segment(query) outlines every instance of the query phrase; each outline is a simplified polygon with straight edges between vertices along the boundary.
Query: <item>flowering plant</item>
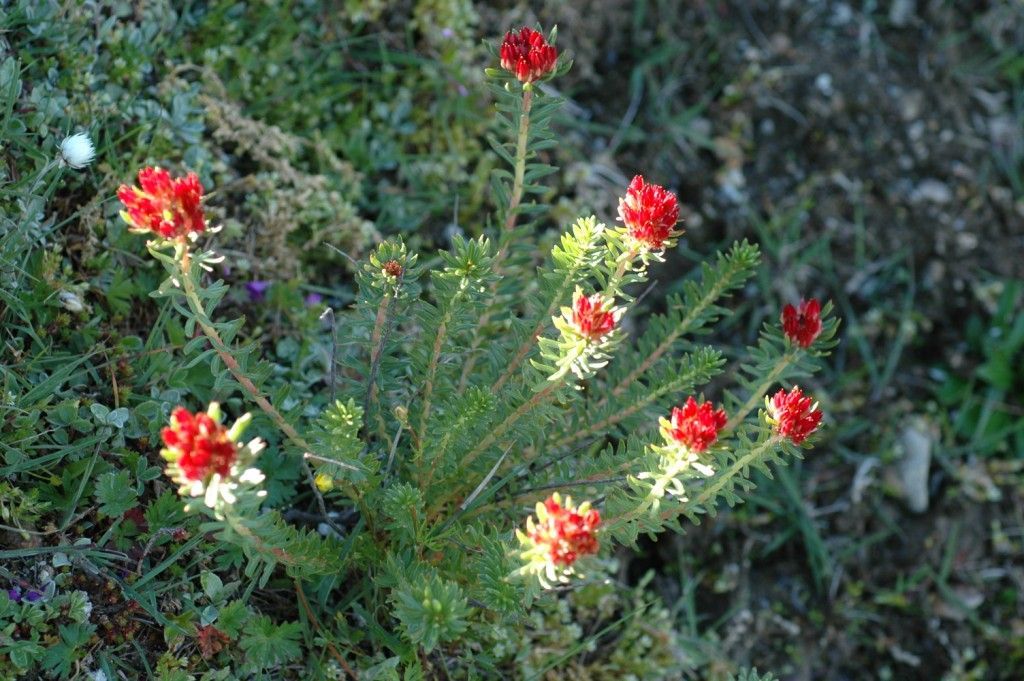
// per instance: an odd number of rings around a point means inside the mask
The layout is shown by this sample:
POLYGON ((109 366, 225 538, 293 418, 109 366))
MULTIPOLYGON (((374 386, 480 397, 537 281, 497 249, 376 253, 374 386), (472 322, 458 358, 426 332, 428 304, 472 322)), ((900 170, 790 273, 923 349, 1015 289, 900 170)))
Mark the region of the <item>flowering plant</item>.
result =
POLYGON ((283 435, 282 452, 299 458, 325 539, 287 523, 278 511, 267 508, 257 457, 261 443, 238 444, 245 417, 229 429, 221 425, 217 406, 199 415, 177 408, 163 433, 168 471, 187 496, 204 496, 205 528, 245 551, 248 574, 266 582, 280 566, 319 595, 320 615, 307 613, 333 656, 346 664, 384 657, 420 675, 431 672, 437 649, 456 657, 486 642, 475 622, 516 620, 545 589, 569 587, 601 572, 601 558, 615 542, 631 545, 641 535, 679 527, 679 519, 715 513, 717 502, 738 503, 753 471, 787 463, 812 442, 823 413, 800 389, 779 386, 810 374, 833 345, 838 321, 814 299, 783 309, 779 324, 766 324, 759 342, 731 374, 737 383, 713 401, 693 394, 726 368, 723 352, 694 340, 728 312, 720 303, 749 279, 759 262, 759 248, 743 240, 709 260, 633 341, 622 322, 641 308, 634 295, 683 234, 676 194, 637 174, 619 199, 618 225, 608 227, 594 216, 582 217, 567 230, 538 269, 534 233, 546 210, 530 199, 545 192, 539 180, 555 170, 541 162, 541 153, 553 143, 548 123, 560 100, 534 85, 569 68, 550 38, 524 27, 507 34, 497 54, 501 69, 488 69, 508 141, 494 147, 511 168, 494 173, 497 233, 468 239, 457 236, 428 271, 400 240, 382 243, 359 268, 357 301, 338 326, 348 342, 332 345, 325 386, 333 403, 314 424, 298 425, 278 397, 264 395, 252 349, 233 346, 241 322, 216 322, 213 314, 227 286, 205 280, 219 256, 201 246, 208 227, 198 177, 148 167, 139 172, 139 185, 118 190, 131 229, 150 236, 150 251, 170 275, 154 296, 168 298, 187 319, 188 351, 202 350, 222 390, 240 389, 283 435), (588 500, 577 505, 561 493, 573 488, 588 500), (353 630, 368 625, 371 638, 359 640, 353 630))

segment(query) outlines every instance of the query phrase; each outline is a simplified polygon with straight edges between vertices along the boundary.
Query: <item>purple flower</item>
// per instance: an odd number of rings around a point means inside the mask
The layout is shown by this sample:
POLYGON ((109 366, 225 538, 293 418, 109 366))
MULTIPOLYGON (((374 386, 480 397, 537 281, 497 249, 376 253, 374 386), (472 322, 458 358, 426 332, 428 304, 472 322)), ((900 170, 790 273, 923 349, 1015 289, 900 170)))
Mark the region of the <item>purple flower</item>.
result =
POLYGON ((245 285, 251 301, 256 302, 264 300, 266 291, 270 287, 271 283, 270 281, 260 280, 252 280, 245 285))
POLYGON ((42 593, 34 589, 30 589, 23 594, 21 588, 16 586, 7 589, 7 594, 10 600, 17 603, 24 601, 31 603, 38 601, 43 597, 42 593))
POLYGON ((305 298, 305 304, 308 306, 313 306, 317 305, 321 303, 323 299, 322 295, 316 292, 308 294, 305 298))
POLYGON ((452 28, 446 27, 441 31, 441 35, 445 38, 449 39, 454 37, 455 33, 452 28))

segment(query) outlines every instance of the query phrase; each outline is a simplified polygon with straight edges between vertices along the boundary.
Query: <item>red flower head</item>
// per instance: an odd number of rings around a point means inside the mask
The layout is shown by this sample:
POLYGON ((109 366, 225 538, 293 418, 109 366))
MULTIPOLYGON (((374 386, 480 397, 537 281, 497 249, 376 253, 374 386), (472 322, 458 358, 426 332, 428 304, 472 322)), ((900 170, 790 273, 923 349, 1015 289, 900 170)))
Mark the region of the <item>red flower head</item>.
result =
POLYGON ((822 324, 820 314, 820 305, 817 299, 801 301, 798 307, 788 304, 783 308, 781 318, 784 334, 791 342, 803 348, 809 348, 822 330, 822 324))
POLYGON ((610 333, 615 327, 617 320, 617 315, 606 302, 602 294, 595 294, 587 296, 578 291, 574 297, 571 321, 574 328, 581 335, 589 339, 597 339, 610 333))
POLYGON ((389 260, 382 265, 382 271, 388 276, 397 278, 403 273, 403 269, 399 262, 395 260, 389 260))
POLYGON ((646 184, 642 176, 636 175, 631 182, 625 197, 619 199, 619 218, 627 228, 629 236, 651 249, 656 250, 663 248, 667 239, 675 235, 674 228, 679 218, 679 208, 676 196, 657 184, 646 184))
POLYGON ((678 443, 694 453, 702 453, 717 440, 718 433, 727 423, 727 413, 721 408, 715 410, 713 404, 706 402, 699 403, 690 395, 683 407, 672 407, 670 420, 663 419, 662 431, 667 441, 678 443))
POLYGON ((777 433, 789 439, 795 444, 800 444, 812 433, 816 430, 822 418, 822 413, 818 407, 817 403, 812 403, 812 399, 804 395, 799 387, 795 386, 791 391, 779 390, 770 400, 766 399, 769 423, 773 425, 777 433))
POLYGON ((116 194, 125 207, 120 216, 131 226, 132 231, 152 233, 167 239, 181 239, 191 234, 205 231, 205 219, 201 203, 203 189, 197 175, 190 173, 182 178, 172 178, 167 170, 155 167, 146 167, 138 172, 139 187, 120 186, 116 194))
POLYGON ((238 455, 238 447, 229 437, 227 428, 217 422, 209 414, 200 412, 194 415, 182 407, 178 407, 171 413, 170 426, 163 429, 160 433, 166 448, 161 452, 164 458, 176 464, 184 478, 190 481, 204 481, 215 472, 226 477, 238 455))
POLYGON ((566 498, 563 504, 559 494, 555 493, 542 504, 537 504, 537 523, 530 517, 527 523, 527 536, 535 546, 543 548, 546 557, 552 564, 562 567, 569 567, 581 556, 597 553, 599 546, 595 533, 600 523, 600 514, 587 503, 582 504, 577 508, 572 505, 571 498, 566 498))
POLYGON ((527 27, 523 27, 518 32, 512 31, 507 32, 500 48, 500 62, 502 67, 522 82, 527 83, 542 78, 554 70, 558 54, 556 48, 548 44, 540 33, 527 27))

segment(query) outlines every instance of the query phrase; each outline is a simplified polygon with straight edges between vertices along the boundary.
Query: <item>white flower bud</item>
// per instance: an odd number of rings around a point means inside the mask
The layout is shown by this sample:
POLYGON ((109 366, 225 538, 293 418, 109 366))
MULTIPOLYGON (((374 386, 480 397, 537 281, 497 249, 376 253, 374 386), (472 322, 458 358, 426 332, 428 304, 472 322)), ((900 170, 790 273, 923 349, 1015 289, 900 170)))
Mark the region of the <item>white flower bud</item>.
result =
POLYGON ((63 161, 69 166, 75 169, 80 169, 86 167, 94 160, 95 154, 95 148, 88 134, 84 133, 78 133, 64 138, 60 145, 60 154, 63 161))

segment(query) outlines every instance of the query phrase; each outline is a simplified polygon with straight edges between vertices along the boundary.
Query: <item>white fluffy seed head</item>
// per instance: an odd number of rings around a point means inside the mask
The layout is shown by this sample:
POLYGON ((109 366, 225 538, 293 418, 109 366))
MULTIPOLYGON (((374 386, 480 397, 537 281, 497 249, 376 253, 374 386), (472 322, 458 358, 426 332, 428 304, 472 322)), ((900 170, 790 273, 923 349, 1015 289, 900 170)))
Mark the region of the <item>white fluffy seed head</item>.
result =
POLYGON ((66 164, 75 169, 80 169, 89 165, 93 160, 95 156, 95 148, 88 134, 84 133, 78 133, 64 138, 60 145, 60 153, 63 160, 66 164))

